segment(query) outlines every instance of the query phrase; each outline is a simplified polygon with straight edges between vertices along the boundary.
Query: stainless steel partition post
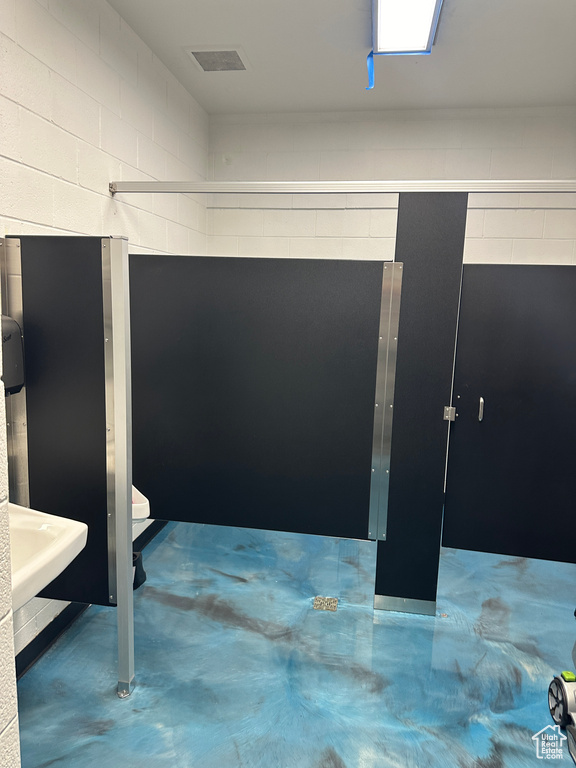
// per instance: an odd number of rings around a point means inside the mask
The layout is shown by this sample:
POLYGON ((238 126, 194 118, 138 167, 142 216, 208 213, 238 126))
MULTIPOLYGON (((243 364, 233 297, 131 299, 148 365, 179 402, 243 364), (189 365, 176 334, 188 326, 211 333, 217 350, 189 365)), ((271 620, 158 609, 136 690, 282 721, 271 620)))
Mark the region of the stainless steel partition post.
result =
POLYGON ((388 510, 388 495, 390 475, 390 462, 396 363, 403 263, 391 262, 383 264, 383 271, 375 397, 371 484, 370 491, 369 526, 368 539, 386 541, 388 510))
POLYGON ((132 478, 131 400, 130 337, 128 259, 128 241, 123 238, 103 238, 102 243, 102 272, 105 346, 106 427, 107 501, 109 556, 109 599, 117 604, 118 650, 118 696, 123 699, 131 694, 134 676, 133 566, 132 561, 131 501, 132 478))

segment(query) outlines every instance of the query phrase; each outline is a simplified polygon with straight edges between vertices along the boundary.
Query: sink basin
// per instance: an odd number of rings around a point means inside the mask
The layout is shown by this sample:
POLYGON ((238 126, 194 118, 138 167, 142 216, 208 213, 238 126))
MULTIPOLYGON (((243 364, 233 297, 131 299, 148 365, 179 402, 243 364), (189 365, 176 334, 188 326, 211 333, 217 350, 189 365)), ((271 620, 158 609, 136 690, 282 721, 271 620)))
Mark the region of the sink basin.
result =
POLYGON ((13 610, 17 610, 35 596, 66 568, 69 563, 76 557, 86 544, 88 528, 84 523, 52 515, 10 503, 8 503, 12 576, 12 602, 13 610))

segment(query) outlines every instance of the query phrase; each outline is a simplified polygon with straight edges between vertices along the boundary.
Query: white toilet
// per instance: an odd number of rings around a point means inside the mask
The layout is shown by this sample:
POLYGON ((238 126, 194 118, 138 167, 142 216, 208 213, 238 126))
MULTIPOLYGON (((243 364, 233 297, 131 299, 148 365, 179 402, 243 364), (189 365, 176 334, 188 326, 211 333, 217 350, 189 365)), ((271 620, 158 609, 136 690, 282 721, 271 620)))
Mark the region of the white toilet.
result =
POLYGON ((134 486, 132 486, 132 519, 134 523, 150 517, 150 508, 148 499, 134 486))
POLYGON ((132 538, 133 542, 151 523, 150 516, 150 507, 148 499, 136 488, 132 485, 132 538))

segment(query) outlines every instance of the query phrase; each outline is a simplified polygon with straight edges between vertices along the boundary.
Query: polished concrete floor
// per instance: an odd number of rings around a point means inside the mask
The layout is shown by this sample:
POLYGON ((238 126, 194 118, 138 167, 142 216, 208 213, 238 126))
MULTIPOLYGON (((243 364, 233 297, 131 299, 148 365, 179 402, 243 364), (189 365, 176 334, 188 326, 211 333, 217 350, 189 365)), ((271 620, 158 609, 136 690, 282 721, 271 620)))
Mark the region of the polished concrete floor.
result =
MULTIPOLYGON (((23 768, 434 768, 510 768, 542 765, 533 736, 551 723, 546 692, 553 675, 571 666, 575 638, 576 566, 450 550, 442 553, 437 614, 434 618, 371 610, 375 553, 374 543, 174 523, 166 527, 144 551, 148 581, 135 593, 136 689, 126 701, 115 697, 116 659, 115 610, 92 606, 18 683, 23 768), (337 612, 313 610, 314 596, 338 597, 337 612)), ((561 764, 572 764, 565 745, 561 764)))

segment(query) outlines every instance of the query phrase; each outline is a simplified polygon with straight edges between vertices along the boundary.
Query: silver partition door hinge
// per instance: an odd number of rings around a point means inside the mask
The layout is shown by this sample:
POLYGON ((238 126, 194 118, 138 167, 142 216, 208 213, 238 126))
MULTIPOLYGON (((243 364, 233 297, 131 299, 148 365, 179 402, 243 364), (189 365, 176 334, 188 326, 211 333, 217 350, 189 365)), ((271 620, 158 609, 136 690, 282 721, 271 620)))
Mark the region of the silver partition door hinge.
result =
POLYGON ((444 409, 444 420, 446 421, 450 421, 454 422, 456 419, 457 414, 456 413, 456 408, 453 406, 445 406, 444 409))

